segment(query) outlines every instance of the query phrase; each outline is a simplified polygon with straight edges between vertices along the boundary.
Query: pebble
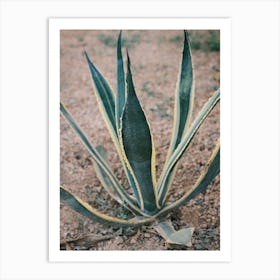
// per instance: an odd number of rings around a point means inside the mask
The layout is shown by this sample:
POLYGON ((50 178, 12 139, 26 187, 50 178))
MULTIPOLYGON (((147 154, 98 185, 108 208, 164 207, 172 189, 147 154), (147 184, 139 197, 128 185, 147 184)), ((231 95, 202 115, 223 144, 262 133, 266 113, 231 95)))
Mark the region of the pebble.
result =
POLYGON ((137 239, 136 238, 132 238, 130 241, 131 244, 136 244, 137 243, 137 239))
POLYGON ((118 245, 123 243, 123 238, 119 236, 115 238, 115 243, 118 244, 118 245))
POLYGON ((200 152, 201 151, 205 150, 205 145, 203 144, 201 144, 199 148, 200 152))

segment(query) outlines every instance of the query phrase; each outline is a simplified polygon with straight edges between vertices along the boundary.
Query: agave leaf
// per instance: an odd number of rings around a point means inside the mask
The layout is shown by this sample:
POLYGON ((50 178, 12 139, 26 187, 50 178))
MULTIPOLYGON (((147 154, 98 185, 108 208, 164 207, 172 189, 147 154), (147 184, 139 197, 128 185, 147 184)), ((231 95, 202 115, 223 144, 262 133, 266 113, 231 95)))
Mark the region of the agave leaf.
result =
POLYGON ((214 150, 213 151, 204 171, 200 176, 192 188, 184 195, 181 198, 174 202, 164 207, 159 214, 159 216, 163 216, 170 212, 171 211, 178 208, 186 203, 192 199, 201 192, 205 191, 207 187, 215 177, 219 174, 220 170, 220 141, 218 141, 214 150))
POLYGON ((79 137, 81 141, 97 164, 100 169, 106 174, 107 178, 111 182, 111 186, 114 187, 114 191, 118 194, 122 201, 132 209, 138 213, 140 214, 145 215, 145 213, 139 209, 134 200, 130 197, 119 183, 117 179, 105 161, 101 158, 99 154, 92 146, 90 142, 84 133, 81 129, 76 123, 73 118, 65 107, 61 102, 60 104, 60 110, 62 114, 70 126, 75 132, 79 137))
POLYGON ((150 223, 154 221, 154 217, 146 218, 141 218, 139 219, 133 218, 129 220, 126 220, 118 218, 112 217, 101 212, 94 208, 86 202, 84 201, 80 198, 72 193, 68 190, 61 186, 60 189, 60 198, 61 202, 70 207, 77 212, 82 215, 90 219, 97 220, 98 222, 121 226, 139 226, 145 224, 150 223))
POLYGON ((157 192, 155 188, 156 184, 155 173, 155 152, 150 128, 142 108, 136 95, 131 73, 129 56, 127 54, 127 74, 126 78, 127 86, 127 94, 126 101, 121 120, 120 138, 124 155, 127 161, 127 165, 140 192, 141 205, 141 209, 150 212, 154 212, 158 207, 156 194, 157 192))
POLYGON ((117 89, 115 115, 116 121, 116 125, 119 130, 120 127, 120 122, 122 113, 125 103, 125 79, 123 61, 122 53, 121 48, 122 32, 120 32, 119 35, 117 45, 117 89))
POLYGON ((169 151, 167 158, 168 159, 172 153, 176 148, 180 142, 184 134, 190 123, 192 112, 193 107, 194 91, 194 76, 193 72, 192 59, 188 34, 185 30, 184 33, 184 45, 182 57, 181 68, 181 72, 179 78, 177 93, 176 92, 175 99, 174 120, 173 131, 169 151))
MULTIPOLYGON (((120 32, 119 35, 117 45, 117 85, 116 106, 115 111, 116 125, 119 131, 120 127, 121 118, 125 103, 125 78, 122 53, 121 47, 122 39, 122 32, 120 32)), ((128 179, 138 202, 140 205, 140 198, 139 191, 137 188, 132 175, 128 168, 127 167, 125 162, 124 161, 124 165, 126 173, 128 179)))
MULTIPOLYGON (((110 179, 103 170, 95 161, 94 165, 97 176, 105 190, 109 193, 112 198, 116 200, 119 204, 124 206, 125 207, 134 214, 138 216, 139 212, 134 210, 122 200, 120 196, 115 192, 114 187, 110 179)), ((107 154, 105 148, 101 146, 97 146, 96 149, 100 156, 109 167, 109 162, 107 156, 107 154)), ((134 205, 137 205, 137 202, 134 197, 129 196, 132 201, 133 201, 134 205)))
MULTIPOLYGON (((184 30, 184 46, 182 55, 181 70, 179 78, 176 92, 175 97, 174 118, 173 129, 171 140, 165 163, 165 168, 170 157, 181 141, 182 137, 187 131, 189 127, 193 109, 194 91, 194 84, 195 86, 194 77, 191 50, 188 32, 184 30)), ((168 181, 171 183, 173 181, 179 161, 178 161, 170 173, 168 181)), ((163 180, 161 176, 160 181, 163 180)), ((163 176, 164 172, 160 175, 163 176)))
MULTIPOLYGON (((105 189, 110 195, 113 198, 118 202, 121 204, 122 204, 122 200, 120 198, 116 193, 114 189, 114 187, 110 179, 99 165, 94 161, 94 165, 97 176, 100 181, 102 185, 105 189)), ((106 151, 104 147, 100 146, 97 146, 96 149, 99 155, 109 167, 109 164, 106 151)))
POLYGON ((113 93, 109 85, 101 73, 97 69, 91 61, 85 51, 85 54, 90 70, 95 87, 95 91, 97 98, 100 110, 107 126, 112 139, 118 153, 126 174, 133 191, 137 201, 139 205, 140 202, 139 194, 132 175, 130 173, 122 157, 118 136, 117 128, 119 128, 120 116, 118 115, 122 112, 125 95, 123 91, 124 84, 123 83, 123 65, 121 51, 121 33, 118 42, 118 49, 117 53, 118 61, 118 91, 116 99, 116 107, 115 104, 115 98, 113 93))
POLYGON ((164 221, 159 223, 155 226, 154 227, 159 234, 160 235, 165 239, 165 243, 168 248, 189 247, 192 245, 191 241, 192 235, 194 231, 194 228, 184 228, 180 230, 176 231, 172 225, 173 224, 169 221, 164 221))
POLYGON ((208 101, 204 106, 191 126, 188 132, 182 139, 180 143, 173 153, 168 162, 165 166, 162 172, 162 175, 159 182, 159 205, 163 205, 165 201, 174 176, 174 169, 177 163, 180 159, 196 133, 203 122, 207 116, 212 110, 220 99, 220 88, 214 94, 208 101))
POLYGON ((102 75, 94 65, 89 58, 86 52, 84 52, 91 74, 94 85, 96 90, 95 91, 101 111, 107 125, 108 125, 110 133, 113 134, 117 135, 116 123, 115 118, 115 98, 113 93, 110 87, 107 82, 102 75))

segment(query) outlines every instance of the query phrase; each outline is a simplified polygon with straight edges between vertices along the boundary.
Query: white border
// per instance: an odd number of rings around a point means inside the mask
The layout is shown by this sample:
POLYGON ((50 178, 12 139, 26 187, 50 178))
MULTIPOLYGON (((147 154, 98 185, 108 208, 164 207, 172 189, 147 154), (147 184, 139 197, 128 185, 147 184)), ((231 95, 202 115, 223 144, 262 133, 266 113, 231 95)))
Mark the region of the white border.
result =
POLYGON ((153 262, 157 259, 157 262, 229 262, 231 259, 231 198, 230 194, 231 176, 231 22, 229 18, 210 19, 188 18, 166 19, 154 19, 150 18, 140 19, 123 18, 113 19, 56 19, 49 19, 49 129, 49 231, 49 260, 53 262, 86 262, 90 261, 95 262, 116 262, 120 261, 129 262, 153 262), (158 29, 162 30, 166 29, 170 30, 175 29, 215 29, 221 31, 221 142, 221 246, 220 251, 130 251, 60 251, 59 248, 59 98, 60 94, 59 77, 60 30, 68 30, 87 30, 106 29, 110 30, 131 29, 158 29))

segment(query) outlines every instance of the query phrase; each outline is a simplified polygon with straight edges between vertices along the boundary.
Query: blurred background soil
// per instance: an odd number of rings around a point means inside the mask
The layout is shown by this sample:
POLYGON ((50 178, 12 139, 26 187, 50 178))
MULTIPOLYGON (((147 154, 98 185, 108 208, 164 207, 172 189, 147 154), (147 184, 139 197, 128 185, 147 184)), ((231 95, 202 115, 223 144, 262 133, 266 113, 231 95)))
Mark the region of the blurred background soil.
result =
MULTIPOLYGON (((111 167, 123 185, 127 187, 127 182, 115 149, 98 108, 87 64, 82 52, 87 51, 92 61, 109 82, 114 91, 116 87, 116 43, 118 31, 99 30, 94 31, 84 30, 72 31, 61 31, 61 56, 60 75, 61 99, 95 147, 102 144, 107 150, 111 167)), ((156 148, 157 172, 158 177, 162 169, 172 133, 174 97, 180 67, 183 42, 183 30, 169 31, 151 30, 147 31, 123 31, 123 56, 126 47, 129 50, 135 87, 138 96, 150 123, 156 148)), ((150 227, 144 226, 139 229, 130 228, 124 229, 103 225, 80 215, 61 203, 60 222, 61 250, 166 250, 163 239, 150 227), (91 238, 79 239, 89 234, 91 238)), ((105 213, 122 218, 128 218, 129 214, 108 197, 96 176, 91 158, 77 137, 61 116, 60 179, 62 185, 105 213)), ((193 245, 185 250, 220 250, 220 180, 218 175, 206 191, 170 215, 173 225, 177 229, 187 226, 194 227, 195 231, 192 240, 193 245)), ((192 185, 202 172, 220 134, 220 109, 218 103, 194 138, 193 142, 185 153, 176 174, 169 199, 171 201, 181 197, 192 185)), ((220 72, 219 31, 190 31, 195 76, 196 80, 194 114, 195 116, 203 105, 219 86, 220 80, 220 72)))

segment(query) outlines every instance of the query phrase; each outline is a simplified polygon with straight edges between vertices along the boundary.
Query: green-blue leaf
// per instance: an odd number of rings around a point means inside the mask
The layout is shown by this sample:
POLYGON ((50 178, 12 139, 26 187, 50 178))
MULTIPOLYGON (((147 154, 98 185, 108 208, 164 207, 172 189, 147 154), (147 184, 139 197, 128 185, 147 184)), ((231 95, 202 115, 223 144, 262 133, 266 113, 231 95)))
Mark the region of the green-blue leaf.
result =
POLYGON ((86 52, 84 52, 91 73, 92 79, 94 83, 96 89, 95 93, 98 99, 99 105, 101 105, 101 112, 105 120, 109 127, 110 133, 113 134, 117 135, 117 130, 115 118, 115 98, 113 93, 109 85, 102 75, 94 65, 89 58, 86 52))
POLYGON ((148 123, 144 113, 137 97, 133 83, 130 65, 130 60, 128 55, 127 62, 127 75, 126 79, 127 85, 127 97, 121 120, 121 139, 123 147, 123 151, 128 162, 127 163, 129 169, 133 175, 138 188, 140 189, 141 209, 146 210, 151 213, 157 210, 157 201, 156 194, 154 162, 155 158, 155 154, 152 137, 148 123))
POLYGON ((124 70, 122 53, 121 48, 122 33, 120 31, 117 44, 117 89, 115 115, 116 121, 116 125, 119 130, 120 127, 120 122, 122 113, 125 103, 125 77, 124 70))
POLYGON ((184 195, 181 198, 174 202, 164 207, 159 214, 159 216, 163 216, 167 214, 167 213, 176 209, 183 205, 205 190, 215 177, 219 174, 220 170, 220 143, 219 140, 208 162, 204 171, 200 176, 193 187, 184 195))
POLYGON ((184 45, 182 57, 181 68, 181 72, 179 77, 178 88, 175 97, 175 101, 174 118, 175 118, 172 137, 169 152, 169 157, 176 148, 180 142, 190 122, 192 111, 193 106, 194 90, 194 78, 192 62, 192 58, 190 48, 190 44, 188 34, 185 30, 184 33, 184 45))
POLYGON ((60 201, 74 210, 81 215, 93 220, 97 220, 99 222, 104 224, 105 223, 113 225, 128 227, 129 226, 140 226, 140 225, 149 223, 153 222, 154 218, 152 217, 145 218, 141 217, 141 218, 137 217, 127 220, 122 219, 118 218, 112 217, 97 210, 77 196, 72 193, 68 190, 61 186, 60 189, 60 201))
POLYGON ((159 183, 159 205, 163 205, 165 201, 170 187, 172 182, 174 169, 176 165, 180 159, 196 133, 201 125, 205 119, 215 106, 220 99, 220 90, 219 88, 203 107, 198 116, 193 123, 190 128, 187 134, 182 138, 181 142, 175 150, 165 166, 164 167, 159 183))

